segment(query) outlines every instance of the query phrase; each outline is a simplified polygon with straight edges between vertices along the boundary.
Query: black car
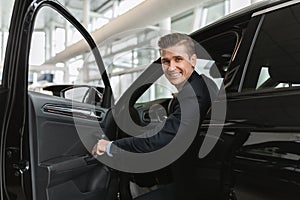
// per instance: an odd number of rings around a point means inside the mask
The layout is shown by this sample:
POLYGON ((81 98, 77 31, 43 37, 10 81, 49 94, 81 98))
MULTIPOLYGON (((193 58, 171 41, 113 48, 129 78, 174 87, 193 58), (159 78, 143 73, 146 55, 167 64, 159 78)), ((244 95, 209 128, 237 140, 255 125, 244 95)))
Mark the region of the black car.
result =
MULTIPOLYGON (((116 102, 113 97, 113 90, 100 53, 94 40, 78 21, 62 6, 54 0, 17 0, 15 3, 6 51, 2 81, 0 86, 1 174, 1 199, 21 199, 50 200, 70 199, 74 200, 115 199, 130 199, 129 184, 134 182, 141 187, 153 187, 157 184, 170 182, 167 168, 147 173, 126 173, 106 167, 89 153, 96 140, 104 136, 111 140, 129 136, 120 127, 114 118, 123 117, 132 118, 133 122, 141 127, 160 123, 167 113, 160 110, 166 110, 172 98, 163 98, 145 102, 139 100, 157 79, 162 76, 162 71, 156 68, 161 63, 159 59, 150 64, 145 70, 116 102), (73 100, 34 92, 28 92, 28 64, 31 40, 36 17, 40 10, 45 7, 54 10, 73 25, 80 33, 90 48, 104 84, 103 88, 89 87, 73 100), (154 105, 161 105, 156 109, 150 109, 154 105), (103 132, 99 134, 99 127, 103 132)), ((200 44, 200 58, 215 61, 207 69, 212 80, 221 80, 220 90, 201 128, 203 135, 202 145, 199 152, 199 157, 205 190, 211 191, 212 199, 237 199, 241 200, 280 199, 298 199, 300 192, 300 140, 299 105, 300 93, 300 11, 300 0, 290 1, 263 1, 224 18, 191 34, 192 38, 200 44)), ((69 89, 76 95, 81 88, 76 86, 69 89)), ((64 98, 69 90, 60 92, 64 98)))

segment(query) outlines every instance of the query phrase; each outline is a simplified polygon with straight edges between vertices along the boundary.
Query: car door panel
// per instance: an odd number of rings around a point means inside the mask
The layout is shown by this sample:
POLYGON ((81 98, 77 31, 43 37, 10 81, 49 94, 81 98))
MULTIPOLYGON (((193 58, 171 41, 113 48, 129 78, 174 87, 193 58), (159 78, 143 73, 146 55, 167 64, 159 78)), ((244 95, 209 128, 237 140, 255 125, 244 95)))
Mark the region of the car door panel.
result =
POLYGON ((299 154, 299 143, 295 142, 292 137, 293 133, 287 134, 283 132, 271 133, 273 132, 252 132, 249 139, 245 145, 240 151, 237 157, 235 165, 235 171, 237 175, 236 184, 237 192, 237 196, 241 198, 245 198, 245 195, 250 195, 254 192, 258 199, 264 199, 265 196, 272 196, 272 199, 299 199, 299 174, 296 170, 300 155, 299 154), (255 181, 254 177, 259 177, 259 182, 255 181))
MULTIPOLYGON (((101 195, 105 199, 105 187, 108 181, 108 177, 104 170, 109 170, 104 168, 101 164, 90 155, 89 152, 101 134, 99 130, 101 122, 98 121, 98 118, 92 119, 83 118, 84 115, 76 115, 76 112, 73 113, 75 117, 71 116, 72 112, 67 115, 63 112, 49 112, 50 108, 59 108, 63 111, 69 110, 70 111, 87 111, 93 109, 93 106, 81 103, 72 103, 72 101, 52 96, 31 92, 29 94, 29 121, 30 146, 32 154, 31 164, 35 182, 37 188, 36 199, 101 199, 101 195), (73 110, 72 107, 79 108, 73 110)), ((97 111, 105 115, 105 109, 97 111)))

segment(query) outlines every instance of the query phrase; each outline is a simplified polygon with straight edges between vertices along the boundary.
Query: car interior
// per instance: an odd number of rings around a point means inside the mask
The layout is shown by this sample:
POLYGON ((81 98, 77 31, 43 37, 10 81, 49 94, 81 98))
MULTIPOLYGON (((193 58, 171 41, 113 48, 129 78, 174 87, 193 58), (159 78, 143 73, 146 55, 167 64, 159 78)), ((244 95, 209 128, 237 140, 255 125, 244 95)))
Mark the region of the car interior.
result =
MULTIPOLYGON (((105 137, 111 140, 129 136, 117 127, 113 118, 112 109, 100 107, 102 95, 94 95, 98 93, 103 93, 103 89, 91 87, 86 93, 82 102, 74 101, 56 96, 51 96, 30 91, 28 101, 29 119, 28 123, 32 144, 31 149, 35 152, 32 156, 33 172, 36 178, 35 183, 37 190, 45 192, 36 193, 38 199, 61 199, 65 198, 80 199, 95 199, 99 197, 110 199, 119 191, 122 199, 131 198, 129 187, 129 182, 134 182, 140 187, 150 187, 171 182, 172 178, 168 167, 154 172, 139 174, 131 174, 118 172, 98 162, 89 152, 97 139, 105 137), (99 128, 104 132, 99 133, 99 128)), ((216 195, 214 191, 218 190, 221 196, 230 194, 232 185, 231 165, 234 153, 247 138, 248 133, 232 135, 223 133, 216 146, 207 158, 200 161, 202 166, 199 170, 203 172, 203 182, 211 182, 205 186, 211 194, 216 195)), ((145 79, 142 74, 132 85, 127 92, 132 94, 129 99, 125 94, 118 102, 115 109, 121 117, 122 105, 129 103, 131 117, 136 124, 143 127, 151 123, 155 124, 164 119, 166 112, 161 112, 161 108, 167 111, 172 99, 159 99, 150 102, 136 103, 139 97, 149 88, 151 84, 144 84, 145 79), (154 104, 162 105, 157 109, 149 109, 154 104)), ((218 69, 222 69, 221 76, 223 76, 237 45, 237 36, 233 33, 227 33, 216 38, 201 43, 207 51, 215 50, 212 59, 216 61, 218 69)), ((153 81, 162 75, 162 70, 150 65, 145 71, 151 72, 153 81)), ((77 88, 72 86, 61 91, 77 88)), ((160 64, 160 59, 152 64, 160 64)), ((53 85, 52 90, 57 90, 53 85)), ((54 94, 62 93, 57 91, 54 94)), ((205 136, 205 128, 203 131, 205 136)))

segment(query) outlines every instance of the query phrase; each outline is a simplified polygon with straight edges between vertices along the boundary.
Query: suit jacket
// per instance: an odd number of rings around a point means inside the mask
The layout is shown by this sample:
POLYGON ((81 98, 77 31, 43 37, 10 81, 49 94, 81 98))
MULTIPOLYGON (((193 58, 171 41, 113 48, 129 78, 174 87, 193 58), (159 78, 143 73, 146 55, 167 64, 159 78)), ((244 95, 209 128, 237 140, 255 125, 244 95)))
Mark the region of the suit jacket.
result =
MULTIPOLYGON (((194 71, 179 93, 175 97, 170 108, 170 114, 165 121, 163 125, 158 133, 147 138, 133 137, 119 139, 113 142, 113 144, 124 150, 132 152, 145 153, 155 151, 167 145, 178 135, 179 141, 184 140, 193 132, 195 132, 189 143, 189 147, 182 152, 179 158, 171 164, 172 171, 176 186, 176 196, 180 199, 184 198, 187 199, 196 199, 197 194, 194 192, 200 189, 194 188, 197 184, 197 178, 195 178, 195 173, 197 173, 197 168, 195 163, 198 158, 198 154, 201 143, 199 140, 199 128, 204 118, 204 117, 211 105, 211 100, 208 88, 203 77, 194 71)), ((151 135, 153 131, 145 134, 151 135)), ((176 146, 180 145, 180 141, 176 146)))

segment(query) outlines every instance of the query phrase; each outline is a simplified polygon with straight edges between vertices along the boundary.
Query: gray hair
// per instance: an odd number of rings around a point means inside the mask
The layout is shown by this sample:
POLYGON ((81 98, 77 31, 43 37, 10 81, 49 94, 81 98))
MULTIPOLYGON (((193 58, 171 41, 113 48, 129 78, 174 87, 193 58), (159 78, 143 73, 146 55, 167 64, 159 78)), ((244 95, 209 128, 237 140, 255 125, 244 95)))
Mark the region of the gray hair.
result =
POLYGON ((191 55, 196 54, 195 45, 195 44, 191 38, 191 37, 185 34, 179 33, 171 33, 161 37, 158 42, 158 47, 159 45, 160 51, 163 49, 164 49, 177 45, 181 45, 181 44, 185 45, 186 48, 188 52, 187 52, 189 56, 193 56, 191 55))

